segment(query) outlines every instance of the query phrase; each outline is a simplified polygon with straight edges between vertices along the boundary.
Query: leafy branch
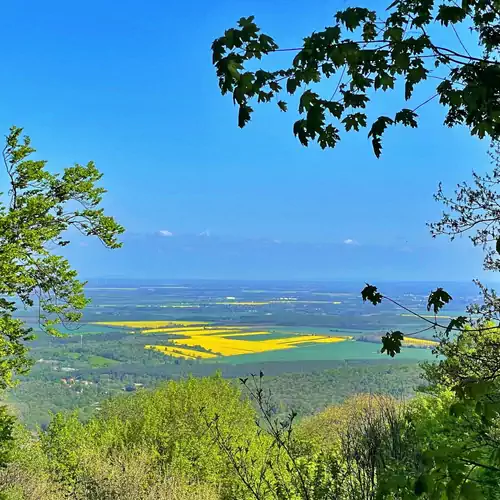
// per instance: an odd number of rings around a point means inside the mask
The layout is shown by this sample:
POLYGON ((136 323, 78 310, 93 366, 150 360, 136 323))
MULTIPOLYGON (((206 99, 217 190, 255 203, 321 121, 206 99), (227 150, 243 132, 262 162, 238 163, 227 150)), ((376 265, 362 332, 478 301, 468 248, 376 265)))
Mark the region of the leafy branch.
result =
POLYGON ((71 243, 66 234, 72 229, 76 229, 86 236, 95 236, 107 247, 112 249, 121 247, 118 237, 124 230, 113 218, 106 215, 100 206, 105 189, 98 185, 102 175, 91 161, 84 166, 78 164, 67 168, 60 174, 53 174, 47 170, 45 161, 30 159, 35 151, 28 136, 22 138, 22 128, 11 127, 2 156, 9 181, 8 198, 5 202, 0 201, 0 295, 4 297, 0 301, 0 388, 4 388, 14 383, 13 375, 26 373, 31 363, 27 356, 28 349, 26 342, 32 339, 32 329, 26 327, 22 321, 13 318, 17 309, 16 298, 26 308, 38 307, 39 328, 50 334, 59 335, 57 326, 73 324, 81 318, 82 310, 88 302, 84 294, 84 284, 65 258, 54 254, 51 246, 64 247, 71 243))
POLYGON ((399 0, 391 4, 385 19, 377 18, 376 12, 365 8, 348 8, 335 14, 336 23, 306 37, 301 47, 280 48, 273 38, 261 32, 252 16, 240 19, 236 28, 227 29, 223 36, 215 40, 212 45, 213 59, 222 94, 231 93, 238 110, 239 127, 247 126, 255 109, 249 104, 255 98, 259 104, 275 101, 281 111, 287 112, 288 106, 281 96, 282 92, 292 95, 302 88, 297 110, 302 117, 294 122, 293 133, 305 147, 314 140, 323 148, 335 146, 340 139, 341 127, 347 132, 368 127, 373 148, 377 157, 381 156, 383 134, 390 125, 418 127, 416 110, 438 97, 441 104, 448 108, 445 125, 466 124, 474 135, 500 137, 500 63, 497 50, 500 37, 500 15, 490 8, 490 2, 467 0, 460 6, 449 5, 446 1, 438 5, 422 0, 399 0), (393 91, 398 80, 404 82, 404 98, 409 101, 417 85, 430 78, 441 79, 432 96, 418 105, 398 111, 394 117, 380 116, 369 125, 365 110, 372 99, 372 91, 393 91), (274 71, 248 69, 248 64, 276 52, 297 52, 290 65, 274 71), (472 17, 483 55, 477 58, 466 48, 455 27, 467 19, 472 17), (452 30, 464 52, 434 42, 425 29, 436 24, 452 30), (337 76, 338 82, 330 100, 311 90, 317 83, 337 76), (433 74, 438 67, 446 71, 442 78, 433 74), (349 76, 349 83, 344 82, 344 75, 349 76), (340 99, 332 101, 339 92, 340 99))
POLYGON ((452 332, 482 332, 490 330, 495 330, 499 328, 498 324, 491 326, 481 325, 475 328, 470 326, 472 319, 465 316, 460 316, 451 319, 447 325, 440 322, 437 316, 440 310, 453 299, 451 295, 442 288, 438 288, 429 294, 427 302, 427 311, 432 311, 435 316, 434 320, 423 315, 402 304, 396 300, 381 293, 375 285, 366 284, 365 288, 362 290, 361 295, 364 302, 368 301, 374 305, 379 305, 384 299, 419 319, 431 325, 415 332, 403 334, 401 331, 388 332, 382 339, 382 348, 381 352, 385 352, 392 357, 399 353, 405 337, 413 336, 420 333, 433 329, 436 331, 441 330, 446 337, 452 332))

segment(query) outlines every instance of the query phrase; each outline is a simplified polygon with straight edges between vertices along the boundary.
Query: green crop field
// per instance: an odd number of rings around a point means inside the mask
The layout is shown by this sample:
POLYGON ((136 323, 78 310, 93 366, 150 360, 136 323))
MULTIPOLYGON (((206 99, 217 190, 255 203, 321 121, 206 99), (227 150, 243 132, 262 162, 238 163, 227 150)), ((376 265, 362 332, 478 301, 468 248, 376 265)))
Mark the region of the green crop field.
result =
MULTIPOLYGON (((338 367, 353 363, 362 366, 397 366, 401 361, 415 367, 419 361, 434 359, 430 348, 404 348, 397 360, 380 353, 380 341, 376 338, 390 330, 415 331, 423 327, 419 319, 400 315, 402 310, 384 305, 377 307, 363 303, 359 295, 360 284, 334 284, 262 284, 250 286, 244 283, 199 282, 173 285, 130 284, 122 287, 92 286, 87 291, 92 301, 85 311, 82 323, 64 331, 65 337, 56 339, 38 331, 31 351, 35 364, 31 373, 23 379, 22 389, 11 391, 8 401, 31 419, 44 421, 41 409, 30 413, 27 406, 29 399, 44 393, 44 412, 80 408, 88 416, 101 400, 116 392, 133 390, 137 387, 151 387, 165 379, 196 375, 210 375, 219 369, 225 376, 238 377, 262 371, 275 375, 338 367), (177 327, 178 331, 147 327, 151 322, 177 327), (145 346, 167 346, 161 352, 145 346), (142 322, 142 327, 125 326, 131 322, 142 322), (68 377, 74 378, 74 383, 62 383, 68 377)), ((408 284, 412 297, 394 295, 401 303, 409 305, 419 304, 422 313, 426 314, 424 299, 428 286, 408 284)), ((35 330, 39 327, 35 310, 22 311, 22 316, 35 330)))

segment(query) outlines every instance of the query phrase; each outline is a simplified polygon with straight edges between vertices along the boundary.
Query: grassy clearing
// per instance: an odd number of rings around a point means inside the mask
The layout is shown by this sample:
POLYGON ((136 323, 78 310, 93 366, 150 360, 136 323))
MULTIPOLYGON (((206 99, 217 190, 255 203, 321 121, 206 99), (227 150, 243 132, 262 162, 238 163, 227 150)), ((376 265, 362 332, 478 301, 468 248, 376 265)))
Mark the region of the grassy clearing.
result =
POLYGON ((113 359, 108 358, 100 356, 95 355, 93 356, 89 356, 88 359, 89 364, 94 368, 97 368, 106 367, 118 364, 119 362, 113 359))

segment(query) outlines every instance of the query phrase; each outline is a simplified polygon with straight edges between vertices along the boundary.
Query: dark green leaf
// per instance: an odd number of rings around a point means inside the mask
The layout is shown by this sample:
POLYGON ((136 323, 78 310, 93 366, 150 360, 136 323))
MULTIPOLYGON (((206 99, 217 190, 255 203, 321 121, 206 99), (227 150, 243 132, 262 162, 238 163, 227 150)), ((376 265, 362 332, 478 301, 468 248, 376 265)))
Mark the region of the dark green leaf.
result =
POLYGON ((441 288, 437 288, 436 290, 430 293, 428 300, 427 309, 428 311, 433 310, 434 314, 438 314, 439 310, 447 304, 453 299, 446 291, 441 288))
POLYGON ((462 485, 460 493, 460 498, 467 500, 480 500, 484 497, 482 493, 477 484, 470 481, 467 481, 462 485))
POLYGON ((281 110, 281 111, 286 112, 287 110, 287 103, 283 101, 278 101, 278 105, 281 110))
POLYGON ((426 474, 421 474, 418 478, 416 482, 415 481, 414 491, 417 496, 420 496, 430 491, 432 484, 432 480, 430 476, 426 474))
POLYGON ((298 138, 302 145, 307 146, 308 144, 308 138, 306 126, 306 122, 305 118, 300 120, 296 121, 293 128, 294 134, 298 138))
POLYGON ((289 79, 288 77, 286 88, 287 88, 287 92, 291 94, 294 94, 298 86, 298 83, 296 78, 290 77, 289 79))
POLYGON ((378 158, 380 157, 382 148, 381 143, 381 137, 388 126, 393 124, 395 122, 390 118, 385 116, 381 116, 373 123, 368 136, 372 138, 372 143, 375 154, 378 158))
POLYGON ((452 404, 449 411, 452 416, 458 417, 464 414, 466 408, 465 404, 461 402, 457 402, 457 403, 452 404))
POLYGON ((305 111, 308 111, 311 107, 312 103, 313 103, 317 100, 319 96, 315 93, 310 90, 306 90, 302 95, 300 98, 299 105, 299 112, 302 113, 305 111))
POLYGON ((243 28, 252 26, 255 18, 253 15, 248 17, 247 18, 243 17, 238 21, 238 25, 243 28))
POLYGON ((381 303, 383 296, 378 290, 377 287, 376 287, 372 285, 366 284, 365 288, 361 291, 361 295, 364 302, 367 301, 371 302, 374 305, 381 303))
POLYGON ((440 21, 443 25, 447 26, 450 24, 455 24, 459 22, 464 20, 467 14, 466 10, 462 9, 461 7, 448 5, 440 5, 438 14, 436 20, 440 21))
POLYGON ((239 108, 238 123, 238 127, 242 128, 250 121, 253 110, 251 107, 246 104, 242 104, 239 108))
POLYGON ((362 22, 368 19, 373 19, 373 12, 369 11, 368 9, 364 8, 355 7, 355 8, 350 7, 342 11, 341 11, 336 14, 336 20, 344 24, 348 30, 352 31, 358 27, 359 27, 362 22))
POLYGON ((417 123, 416 119, 417 115, 413 110, 408 109, 404 109, 395 114, 395 123, 400 123, 405 126, 409 126, 413 128, 417 128, 417 123))
POLYGON ((389 356, 393 357, 400 352, 402 346, 402 342, 404 338, 403 332, 398 331, 389 332, 381 338, 382 342, 382 346, 381 353, 386 352, 389 356))
POLYGON ((462 330, 466 324, 468 320, 468 318, 464 316, 459 316, 450 320, 445 332, 447 335, 453 331, 454 330, 462 330))

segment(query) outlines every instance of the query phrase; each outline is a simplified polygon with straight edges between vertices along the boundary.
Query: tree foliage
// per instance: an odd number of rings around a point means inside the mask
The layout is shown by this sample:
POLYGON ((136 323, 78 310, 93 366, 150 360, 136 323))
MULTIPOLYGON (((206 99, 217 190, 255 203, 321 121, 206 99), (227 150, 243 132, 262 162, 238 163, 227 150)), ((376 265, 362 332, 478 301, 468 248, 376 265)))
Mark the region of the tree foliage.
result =
POLYGON ((474 246, 481 246, 485 251, 484 266, 485 270, 496 271, 500 270, 500 194, 499 190, 500 178, 500 142, 494 141, 489 152, 492 168, 483 175, 473 171, 472 182, 463 182, 459 184, 453 195, 446 195, 441 184, 435 197, 437 201, 444 205, 445 210, 440 220, 429 225, 433 236, 445 235, 453 239, 462 235, 468 235, 474 246))
POLYGON ((498 50, 500 41, 500 3, 496 0, 465 0, 459 4, 445 0, 437 2, 430 0, 395 0, 384 13, 360 7, 350 7, 335 14, 335 23, 305 37, 301 47, 280 48, 272 37, 261 32, 252 16, 240 19, 237 27, 226 30, 224 35, 213 42, 212 53, 222 94, 230 93, 238 109, 238 125, 243 128, 250 120, 254 110, 251 104, 274 102, 283 113, 289 109, 284 96, 298 94, 297 107, 300 118, 294 123, 293 133, 305 147, 314 140, 323 148, 335 146, 341 138, 342 129, 347 132, 367 128, 376 156, 380 156, 382 149, 382 136, 387 128, 397 124, 413 128, 418 126, 418 108, 436 97, 446 110, 445 125, 466 125, 474 136, 496 138, 500 137, 500 63, 498 50), (368 106, 377 91, 394 92, 398 86, 402 87, 405 101, 411 101, 415 88, 427 80, 434 91, 426 101, 403 107, 392 116, 380 116, 369 123, 368 106), (296 53, 289 65, 276 70, 254 69, 255 63, 277 52, 296 53), (458 33, 469 29, 473 31, 479 50, 468 50, 458 33), (440 40, 451 37, 457 42, 443 47, 440 40), (314 84, 333 80, 331 86, 314 84), (445 34, 435 32, 436 25, 441 27, 445 34))
MULTIPOLYGON (((415 422, 433 429, 431 436, 424 432, 422 440, 423 457, 418 476, 408 477, 406 484, 392 489, 393 493, 406 491, 409 487, 417 497, 425 495, 429 498, 497 498, 497 487, 500 481, 499 439, 500 427, 500 369, 498 354, 500 350, 499 302, 495 292, 476 280, 482 295, 482 303, 468 306, 468 316, 453 317, 446 325, 438 315, 442 308, 451 302, 452 298, 447 292, 440 288, 430 293, 427 309, 435 314, 435 319, 430 319, 406 308, 408 312, 426 322, 440 340, 434 351, 439 357, 438 362, 425 365, 425 374, 433 401, 439 401, 443 411, 437 414, 427 411, 425 406, 419 407, 414 416, 415 422)), ((500 219, 497 210, 498 147, 494 146, 490 155, 493 160, 493 172, 483 175, 473 174, 473 184, 459 183, 454 196, 446 197, 441 187, 436 198, 445 203, 447 210, 440 221, 430 225, 434 235, 444 234, 454 238, 458 235, 468 234, 474 244, 483 246, 485 253, 484 267, 489 270, 498 270, 497 244, 500 219)), ((383 338, 384 348, 391 356, 399 352, 403 338, 413 333, 390 332, 383 338)), ((375 286, 367 285, 362 295, 375 305, 385 299, 403 307, 392 299, 384 296, 375 286)))
POLYGON ((15 314, 19 307, 38 307, 40 327, 50 334, 58 334, 57 326, 76 322, 81 316, 81 311, 87 303, 83 290, 84 283, 77 279, 77 274, 65 258, 55 253, 55 249, 69 245, 72 231, 78 231, 84 235, 98 237, 109 249, 121 246, 116 237, 124 230, 113 218, 106 215, 100 205, 105 190, 97 185, 102 176, 93 163, 68 167, 61 174, 51 173, 47 170, 45 161, 32 159, 34 152, 29 137, 22 137, 22 128, 12 127, 3 150, 3 159, 9 184, 4 197, 0 204, 0 302, 0 389, 14 384, 14 375, 25 373, 30 366, 26 342, 32 339, 33 330, 25 326, 22 320, 16 318, 15 314))

